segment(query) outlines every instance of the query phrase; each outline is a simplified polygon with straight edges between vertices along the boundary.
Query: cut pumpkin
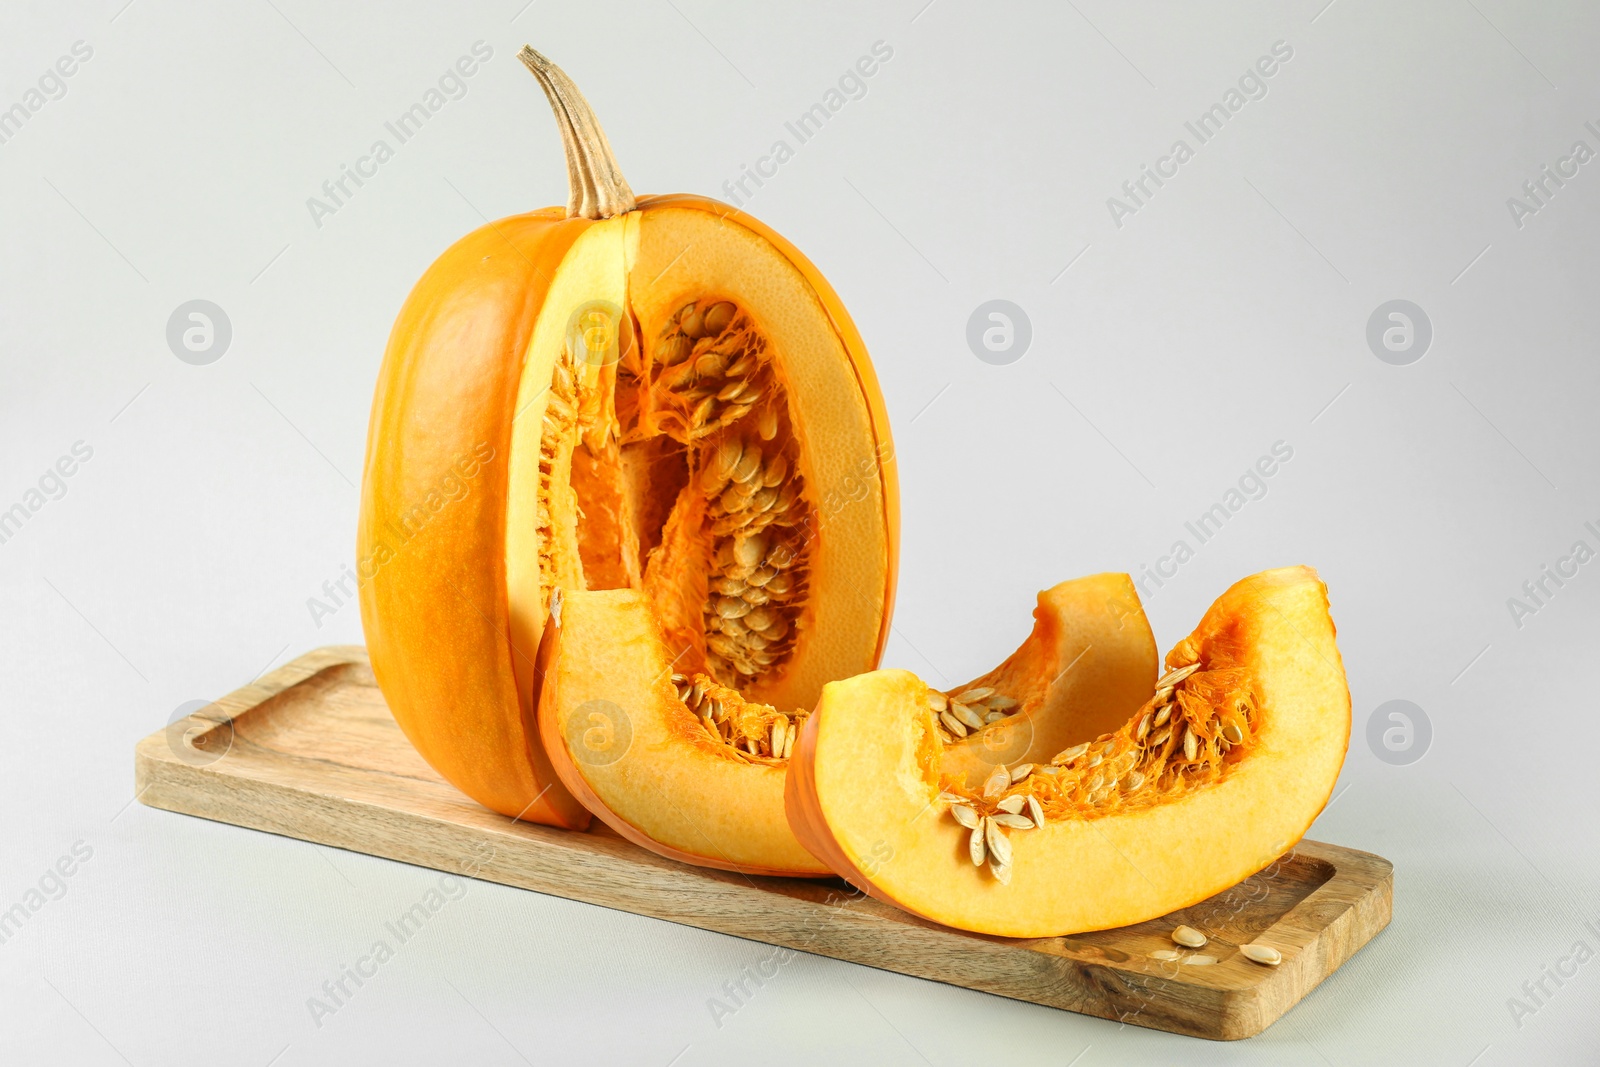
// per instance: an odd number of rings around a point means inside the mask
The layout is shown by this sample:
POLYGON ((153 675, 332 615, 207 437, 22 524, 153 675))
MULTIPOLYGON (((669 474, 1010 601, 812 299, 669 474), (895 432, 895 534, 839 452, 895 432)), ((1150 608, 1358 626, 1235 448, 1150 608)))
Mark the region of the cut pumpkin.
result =
MULTIPOLYGON (((678 665, 694 657, 691 643, 667 634, 648 595, 637 589, 562 592, 538 657, 543 681, 538 714, 543 745, 565 785, 587 808, 628 839, 674 859, 748 873, 823 876, 833 872, 797 841, 785 813, 784 786, 788 759, 810 713, 759 702, 701 672, 686 672, 678 665)), ((1091 737, 1106 723, 1124 721, 1148 694, 1158 666, 1154 642, 1128 575, 1108 574, 1066 582, 1040 594, 1032 635, 998 670, 959 690, 969 704, 939 695, 954 732, 967 732, 947 749, 950 765, 972 766, 977 781, 999 761, 1080 736, 1091 737), (975 725, 968 731, 951 707, 975 725)), ((759 561, 749 555, 735 564, 752 567, 759 561)))
POLYGON ((407 299, 392 332, 375 396, 364 474, 358 552, 363 622, 374 671, 397 722, 432 767, 478 802, 512 817, 582 828, 589 814, 561 783, 537 736, 535 659, 554 590, 635 590, 681 654, 677 666, 781 707, 812 705, 825 682, 875 667, 889 629, 898 522, 893 457, 884 405, 861 339, 825 278, 792 246, 758 222, 723 204, 690 195, 634 199, 588 106, 563 73, 530 49, 523 49, 563 128, 571 190, 570 205, 500 220, 464 237, 431 266, 407 299))
POLYGON ((1311 568, 1295 567, 1262 573, 1235 584, 1211 607, 1193 634, 1175 646, 1154 692, 1116 731, 1070 746, 1045 763, 998 764, 976 788, 945 765, 952 746, 942 737, 928 686, 908 671, 879 671, 827 685, 795 748, 785 795, 790 821, 804 846, 857 886, 918 915, 959 928, 1006 936, 1049 936, 1135 924, 1201 901, 1267 866, 1300 839, 1329 798, 1347 751, 1351 705, 1324 586, 1311 568))

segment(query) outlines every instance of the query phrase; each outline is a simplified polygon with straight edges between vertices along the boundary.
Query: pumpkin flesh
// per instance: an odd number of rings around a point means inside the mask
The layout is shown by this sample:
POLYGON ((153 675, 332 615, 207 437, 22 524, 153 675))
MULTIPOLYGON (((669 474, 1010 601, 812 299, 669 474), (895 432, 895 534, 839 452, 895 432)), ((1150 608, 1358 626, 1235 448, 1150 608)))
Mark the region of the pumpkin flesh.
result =
POLYGON ((946 746, 928 706, 928 687, 908 671, 879 671, 829 685, 796 745, 786 796, 790 818, 802 843, 862 889, 924 917, 963 929, 1008 936, 1052 936, 1137 923, 1198 902, 1264 868, 1300 839, 1330 797, 1349 742, 1350 704, 1323 585, 1310 568, 1283 568, 1240 581, 1215 603, 1194 633, 1167 655, 1167 667, 1196 669, 1166 696, 1154 695, 1116 731, 1087 744, 1077 756, 1039 769, 988 797, 943 772, 946 746), (1005 797, 1034 797, 1046 818, 1037 828, 1003 830, 1011 855, 1004 883, 990 865, 974 865, 969 834, 951 816, 952 800, 989 816, 1005 797), (1172 708, 1161 728, 1150 727, 1162 707, 1172 708))

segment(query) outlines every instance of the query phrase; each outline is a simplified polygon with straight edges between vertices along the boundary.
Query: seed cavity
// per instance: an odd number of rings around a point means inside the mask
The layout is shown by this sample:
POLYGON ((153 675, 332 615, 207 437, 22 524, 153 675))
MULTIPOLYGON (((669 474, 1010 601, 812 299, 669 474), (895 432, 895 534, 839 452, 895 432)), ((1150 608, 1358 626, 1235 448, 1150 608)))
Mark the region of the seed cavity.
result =
POLYGON ((810 713, 801 708, 788 716, 769 705, 745 701, 738 691, 723 685, 704 674, 695 675, 673 674, 670 679, 677 697, 699 721, 709 736, 721 744, 719 750, 729 757, 743 762, 779 765, 790 757, 795 741, 810 713))

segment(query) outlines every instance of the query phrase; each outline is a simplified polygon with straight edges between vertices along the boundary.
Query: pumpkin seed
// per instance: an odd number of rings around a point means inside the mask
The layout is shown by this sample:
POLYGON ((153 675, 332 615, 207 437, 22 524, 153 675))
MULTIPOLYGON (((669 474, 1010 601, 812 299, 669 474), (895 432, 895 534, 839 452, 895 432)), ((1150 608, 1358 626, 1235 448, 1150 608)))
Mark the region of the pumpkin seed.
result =
POLYGON ((1180 925, 1171 932, 1171 938, 1176 944, 1188 948, 1197 949, 1207 944, 1208 940, 1207 936, 1201 932, 1187 925, 1180 925))
POLYGON ((1169 720, 1173 712, 1173 708, 1170 704, 1159 709, 1152 724, 1153 728, 1159 728, 1165 725, 1169 720))
POLYGON ((1012 785, 1022 781, 1032 774, 1035 769, 1035 765, 1031 763, 1019 763, 1010 768, 1009 773, 1012 785))
POLYGON ((1215 956, 1202 954, 1195 954, 1187 957, 1182 961, 1184 964, 1196 966, 1205 966, 1217 964, 1218 960, 1215 956))
POLYGON ((1001 795, 1011 784, 1009 772, 1004 764, 998 764, 986 779, 983 786, 983 795, 987 798, 992 798, 1001 795))
POLYGON ((939 714, 940 721, 948 731, 958 738, 963 738, 967 736, 968 728, 948 710, 939 714))
POLYGON ((1027 806, 1030 817, 1036 826, 1044 826, 1045 817, 1042 806, 1037 798, 1030 793, 1027 797, 1027 806))
POLYGON ((958 823, 965 828, 972 829, 978 828, 980 824, 980 817, 974 809, 964 804, 953 804, 950 810, 958 823))
POLYGON ((969 857, 975 866, 982 866, 986 855, 985 840, 985 830, 986 820, 980 820, 980 825, 972 829, 969 839, 969 857))
POLYGON ((1237 745, 1242 743, 1244 735, 1241 729, 1235 724, 1230 722, 1225 725, 1222 730, 1222 735, 1230 744, 1237 745))
POLYGON ((984 839, 989 851, 1000 864, 1010 866, 1013 858, 1012 847, 1010 842, 1001 831, 993 816, 984 821, 984 839))
POLYGON ((1150 957, 1158 960, 1167 961, 1173 961, 1179 959, 1181 954, 1175 950, 1165 949, 1161 949, 1149 953, 1150 957))
POLYGON ((1199 740, 1191 725, 1190 726, 1185 728, 1183 743, 1185 758, 1190 762, 1197 761, 1199 750, 1199 740))
POLYGON ((985 686, 967 690, 957 695, 955 699, 965 703, 982 703, 995 694, 994 688, 985 686))
POLYGON ((998 863, 991 859, 990 866, 991 872, 995 879, 1003 885, 1010 885, 1012 874, 1012 867, 1008 864, 1004 864, 998 863))
POLYGON ((1081 743, 1059 753, 1052 759, 1052 763, 1057 765, 1070 762, 1080 757, 1087 752, 1089 747, 1088 743, 1081 743))
POLYGON ((1025 797, 1021 795, 1014 795, 1005 798, 998 802, 996 806, 1000 811, 1012 814, 1020 812, 1026 803, 1025 797))
POLYGON ((985 725, 982 717, 965 704, 952 699, 949 704, 949 712, 959 719, 972 730, 979 730, 985 725))
POLYGON ((1253 962, 1266 966, 1275 967, 1281 964, 1282 956, 1279 951, 1268 946, 1251 943, 1240 947, 1240 953, 1253 962))
POLYGON ((703 314, 702 321, 705 334, 713 337, 721 334, 732 321, 736 310, 732 303, 724 301, 713 305, 703 314))
POLYGON ((992 822, 998 825, 1015 829, 1031 829, 1035 827, 1035 823, 1029 818, 1019 814, 1003 813, 989 817, 992 822))
POLYGON ((1200 669, 1200 664, 1196 663, 1170 671, 1159 679, 1156 684, 1157 688, 1175 686, 1190 677, 1200 669))
POLYGON ((987 699, 985 702, 990 709, 1000 711, 1007 711, 1017 707, 1019 703, 1017 699, 1004 695, 998 695, 987 699))

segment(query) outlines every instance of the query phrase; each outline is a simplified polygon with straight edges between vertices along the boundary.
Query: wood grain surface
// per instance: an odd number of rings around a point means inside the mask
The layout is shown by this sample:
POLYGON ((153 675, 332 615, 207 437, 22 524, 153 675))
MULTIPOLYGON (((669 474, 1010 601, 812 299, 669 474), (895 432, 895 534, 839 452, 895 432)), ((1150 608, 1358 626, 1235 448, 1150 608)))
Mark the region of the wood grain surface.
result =
POLYGON ((1066 937, 1021 940, 966 933, 915 918, 837 881, 758 878, 682 865, 635 847, 603 828, 581 834, 512 820, 478 806, 435 774, 413 750, 391 717, 360 646, 339 646, 310 653, 140 742, 136 750, 137 795, 147 805, 645 915, 1030 1002, 1182 1034, 1225 1040, 1252 1037, 1285 1013, 1389 923, 1393 866, 1377 855, 1305 840, 1279 862, 1232 889, 1192 907, 1136 926, 1066 937), (1180 922, 1203 930, 1212 940, 1198 955, 1216 960, 1210 964, 1156 959, 1152 952, 1176 949, 1167 935, 1180 922), (1247 961, 1237 948, 1253 941, 1281 951, 1282 965, 1272 969, 1247 961))

